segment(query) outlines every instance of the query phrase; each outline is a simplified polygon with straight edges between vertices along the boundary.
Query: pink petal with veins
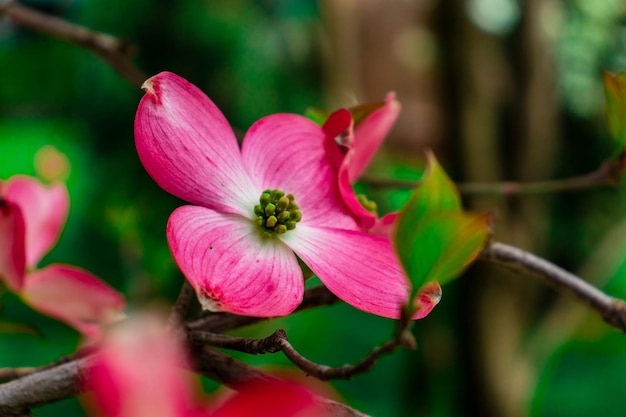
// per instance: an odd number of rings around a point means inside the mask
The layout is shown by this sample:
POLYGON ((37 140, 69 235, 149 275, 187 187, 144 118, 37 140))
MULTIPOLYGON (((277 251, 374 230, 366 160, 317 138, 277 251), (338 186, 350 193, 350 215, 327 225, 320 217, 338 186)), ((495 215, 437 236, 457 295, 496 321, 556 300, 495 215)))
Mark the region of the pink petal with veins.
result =
POLYGON ((172 194, 192 203, 202 205, 223 212, 233 212, 245 215, 252 209, 258 196, 243 166, 237 141, 227 121, 212 101, 194 85, 173 73, 163 72, 144 82, 146 94, 140 102, 135 119, 135 142, 140 159, 146 170, 161 187, 172 194))
POLYGON ((52 264, 42 269, 37 270, 27 275, 21 295, 26 303, 45 314, 60 320, 81 332, 86 338, 87 343, 95 341, 101 336, 101 327, 116 321, 121 318, 125 302, 123 296, 94 275, 77 267, 61 264, 52 264))
POLYGON ((337 149, 345 149, 345 155, 341 162, 338 175, 338 182, 340 193, 344 202, 351 211, 362 230, 367 230, 373 227, 377 221, 377 216, 365 209, 359 201, 352 186, 365 169, 372 159, 396 120, 401 108, 399 103, 395 99, 395 93, 388 93, 384 105, 369 114, 354 127, 352 123, 352 118, 349 111, 343 108, 332 113, 322 128, 330 140, 336 142, 335 151, 329 152, 331 159, 336 160, 337 149))
POLYGON ((329 226, 357 230, 357 225, 341 202, 336 181, 337 172, 325 149, 326 136, 321 128, 306 118, 290 114, 277 114, 261 119, 250 128, 245 137, 242 146, 242 155, 244 164, 250 175, 257 182, 258 196, 265 189, 279 189, 287 194, 292 193, 302 213, 302 221, 298 224, 314 224, 318 226, 329 226))
POLYGON ((337 181, 341 195, 345 205, 350 209, 355 219, 362 230, 367 230, 374 226, 377 220, 377 215, 369 211, 358 201, 357 196, 352 186, 352 182, 349 177, 349 173, 347 169, 345 169, 349 164, 353 156, 349 151, 344 160, 344 163, 341 168, 338 175, 337 181))
POLYGON ((367 230, 371 234, 384 237, 390 240, 392 235, 394 224, 399 213, 397 212, 393 212, 387 214, 381 218, 378 218, 374 226, 367 230))
POLYGON ((329 146, 329 156, 334 163, 336 167, 340 167, 345 154, 352 145, 354 141, 353 122, 352 116, 349 110, 345 109, 339 109, 331 114, 325 122, 322 128, 327 136, 328 140, 332 146, 329 146))
POLYGON ((191 411, 193 407, 193 385, 188 373, 183 372, 187 362, 183 349, 167 330, 164 321, 155 316, 145 314, 133 318, 114 329, 106 337, 87 375, 87 387, 93 391, 93 405, 102 417, 188 417, 201 415, 191 411))
POLYGON ((175 210, 170 217, 167 229, 167 236, 171 251, 182 272, 196 290, 198 297, 204 308, 213 311, 226 311, 243 315, 267 317, 290 314, 301 302, 304 290, 303 276, 293 252, 277 238, 262 238, 260 230, 253 221, 234 214, 222 213, 198 206, 183 206, 175 210))
POLYGON ((401 107, 399 103, 395 100, 395 93, 389 93, 386 98, 384 106, 374 111, 364 118, 354 129, 354 141, 348 152, 352 156, 347 165, 348 175, 351 182, 355 182, 369 164, 398 117, 401 107))
POLYGON ((0 280, 4 280, 11 291, 19 291, 23 285, 25 269, 25 229, 24 220, 20 208, 14 203, 4 200, 0 197, 0 280))
POLYGON ((69 197, 67 189, 63 183, 54 183, 48 187, 35 178, 24 176, 13 176, 7 181, 4 195, 5 199, 19 206, 23 214, 26 233, 25 239, 26 247, 26 267, 33 267, 37 265, 43 256, 53 248, 60 236, 68 216, 69 208, 69 197))
POLYGON ((399 318, 402 305, 408 300, 409 284, 401 267, 389 240, 361 232, 327 228, 318 229, 299 225, 294 235, 287 233, 283 239, 311 269, 331 292, 352 306, 370 313, 390 318, 399 318))

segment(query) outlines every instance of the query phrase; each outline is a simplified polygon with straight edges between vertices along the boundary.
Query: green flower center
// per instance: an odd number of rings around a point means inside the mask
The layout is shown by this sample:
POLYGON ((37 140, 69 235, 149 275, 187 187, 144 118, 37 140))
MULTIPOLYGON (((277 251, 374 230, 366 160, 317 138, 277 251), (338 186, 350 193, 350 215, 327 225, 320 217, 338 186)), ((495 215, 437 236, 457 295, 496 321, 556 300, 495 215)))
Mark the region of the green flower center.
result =
POLYGON ((293 194, 286 194, 278 189, 268 190, 263 191, 259 199, 260 204, 254 206, 254 212, 256 216, 256 223, 267 233, 283 234, 290 230, 295 229, 296 225, 302 218, 302 214, 297 204, 295 203, 293 194))
POLYGON ((362 194, 358 194, 357 197, 357 201, 368 211, 373 214, 377 215, 377 205, 375 201, 369 200, 366 196, 362 194))

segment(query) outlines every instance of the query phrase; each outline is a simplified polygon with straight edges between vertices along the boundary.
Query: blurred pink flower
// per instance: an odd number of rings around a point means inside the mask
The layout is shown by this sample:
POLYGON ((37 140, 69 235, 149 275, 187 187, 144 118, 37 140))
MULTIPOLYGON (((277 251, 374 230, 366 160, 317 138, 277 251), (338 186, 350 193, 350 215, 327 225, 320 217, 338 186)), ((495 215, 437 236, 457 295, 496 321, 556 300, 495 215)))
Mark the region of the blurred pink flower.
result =
POLYGON ((238 387, 238 391, 231 396, 215 409, 204 399, 196 397, 196 385, 191 373, 185 371, 188 367, 186 358, 182 348, 167 330, 163 320, 156 316, 145 314, 128 320, 107 334, 95 357, 95 362, 88 372, 86 380, 87 388, 93 391, 92 402, 88 406, 94 414, 105 417, 321 417, 325 415, 309 390, 295 383, 286 381, 260 382, 251 381, 238 387))
POLYGON ((240 149, 230 126, 215 104, 196 87, 175 74, 163 72, 147 80, 143 87, 147 92, 139 105, 135 121, 135 139, 139 156, 146 170, 163 189, 193 204, 176 209, 170 217, 167 228, 167 237, 173 255, 183 273, 193 286, 204 309, 256 316, 279 316, 291 313, 302 301, 304 282, 298 258, 302 260, 335 295, 359 309, 386 317, 397 318, 408 297, 408 284, 389 240, 363 232, 342 200, 337 182, 337 170, 328 151, 329 143, 323 130, 306 118, 291 114, 276 114, 261 119, 248 130, 240 149))
POLYGON ((108 332, 99 346, 94 365, 89 370, 86 380, 87 388, 93 391, 93 404, 103 417, 195 417, 198 406, 195 402, 193 381, 190 374, 184 371, 187 366, 187 361, 182 349, 172 335, 168 334, 163 320, 158 316, 146 314, 128 319, 108 332))
POLYGON ((79 331, 86 337, 88 342, 97 339, 100 333, 100 326, 116 319, 124 307, 124 300, 122 296, 91 273, 74 266, 62 264, 52 264, 40 269, 35 268, 45 254, 51 250, 57 242, 67 218, 69 207, 69 197, 65 185, 57 182, 47 187, 35 178, 24 176, 14 176, 0 184, 0 279, 4 280, 10 290, 18 294, 29 305, 45 314, 65 322, 79 331))

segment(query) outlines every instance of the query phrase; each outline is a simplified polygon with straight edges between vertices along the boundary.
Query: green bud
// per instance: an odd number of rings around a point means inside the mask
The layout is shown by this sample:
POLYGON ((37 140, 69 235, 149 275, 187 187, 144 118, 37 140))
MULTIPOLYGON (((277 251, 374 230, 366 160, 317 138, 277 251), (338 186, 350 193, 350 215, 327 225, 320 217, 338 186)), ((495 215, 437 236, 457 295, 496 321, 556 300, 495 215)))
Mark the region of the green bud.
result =
POLYGON ((275 213, 275 209, 276 209, 275 205, 271 203, 270 203, 266 205, 264 212, 266 216, 271 216, 275 213))
POLYGON ((296 222, 300 221, 302 217, 302 212, 301 214, 300 210, 295 210, 290 212, 290 219, 295 222, 296 222))
POLYGON ((255 216, 255 223, 262 229, 263 235, 269 237, 286 233, 287 231, 295 229, 302 216, 293 194, 286 195, 283 191, 276 189, 266 189, 260 196, 259 200, 260 204, 255 205, 253 209, 255 216))
POLYGON ((280 198, 276 204, 277 210, 277 211, 281 212, 285 210, 286 210, 290 203, 290 200, 286 197, 284 196, 280 198))
POLYGON ((259 201, 260 199, 261 206, 265 206, 270 203, 271 199, 271 197, 268 189, 261 194, 259 201))
POLYGON ((284 223, 289 220, 290 220, 290 212, 288 211, 282 211, 278 216, 278 218, 279 222, 284 223))

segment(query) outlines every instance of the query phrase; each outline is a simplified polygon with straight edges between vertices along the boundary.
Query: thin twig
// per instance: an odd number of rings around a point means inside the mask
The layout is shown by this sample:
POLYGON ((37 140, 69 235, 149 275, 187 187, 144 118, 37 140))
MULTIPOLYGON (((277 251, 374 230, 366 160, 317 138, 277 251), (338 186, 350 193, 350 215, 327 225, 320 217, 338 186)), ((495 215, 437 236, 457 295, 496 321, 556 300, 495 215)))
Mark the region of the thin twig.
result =
POLYGON ((405 326, 397 330, 393 338, 382 345, 374 348, 366 358, 356 364, 337 367, 332 367, 315 363, 305 358, 289 343, 287 333, 282 329, 278 329, 271 335, 263 339, 247 338, 217 334, 209 332, 190 332, 188 336, 191 342, 196 345, 207 345, 235 350, 253 354, 275 353, 282 351, 288 359, 307 374, 321 380, 340 379, 349 379, 359 374, 369 371, 383 354, 390 353, 400 346, 410 349, 415 349, 415 341, 410 332, 406 331, 407 323, 398 322, 398 326, 405 326))
POLYGON ((141 87, 147 76, 131 63, 127 55, 131 48, 128 42, 116 38, 110 35, 94 31, 86 27, 71 23, 56 17, 45 14, 14 1, 0 1, 0 16, 5 15, 14 22, 37 31, 63 40, 83 48, 99 56, 128 81, 136 87, 141 87))
POLYGON ((626 332, 626 302, 620 299, 609 296, 577 276, 544 259, 518 248, 498 242, 494 242, 481 254, 481 258, 503 266, 509 269, 525 274, 530 274, 544 281, 560 292, 569 294, 590 307, 600 315, 604 321, 616 328, 626 332))
POLYGON ((281 350, 280 345, 280 340, 287 338, 286 332, 282 329, 277 329, 273 334, 263 339, 251 338, 246 338, 231 336, 208 332, 198 331, 189 333, 188 337, 191 343, 206 344, 216 347, 226 348, 243 352, 253 355, 271 353, 275 353, 281 350))
POLYGON ((334 379, 349 379, 355 376, 369 371, 383 355, 393 352, 396 348, 401 346, 410 349, 415 349, 415 342, 410 332, 405 331, 400 338, 394 338, 375 348, 361 361, 353 365, 345 365, 338 367, 332 367, 315 363, 302 356, 288 341, 286 337, 278 339, 280 348, 288 359, 307 374, 323 381, 334 379))
MULTIPOLYGON (((249 317, 226 313, 218 313, 209 315, 190 322, 186 325, 190 331, 203 330, 214 333, 222 333, 231 330, 249 325, 255 324, 261 321, 267 320, 267 318, 249 317)), ((331 305, 337 302, 338 298, 322 285, 320 285, 306 290, 302 302, 294 312, 298 312, 320 306, 331 305)))
MULTIPOLYGON (((596 170, 584 175, 557 180, 553 180, 533 182, 486 182, 456 183, 460 193, 466 195, 498 195, 502 196, 523 195, 531 195, 571 191, 576 191, 607 186, 616 186, 622 184, 618 174, 623 167, 623 161, 619 159, 615 161, 607 160, 596 170)), ((413 188, 420 183, 416 181, 377 178, 369 176, 364 176, 361 181, 373 187, 384 188, 413 188)))

